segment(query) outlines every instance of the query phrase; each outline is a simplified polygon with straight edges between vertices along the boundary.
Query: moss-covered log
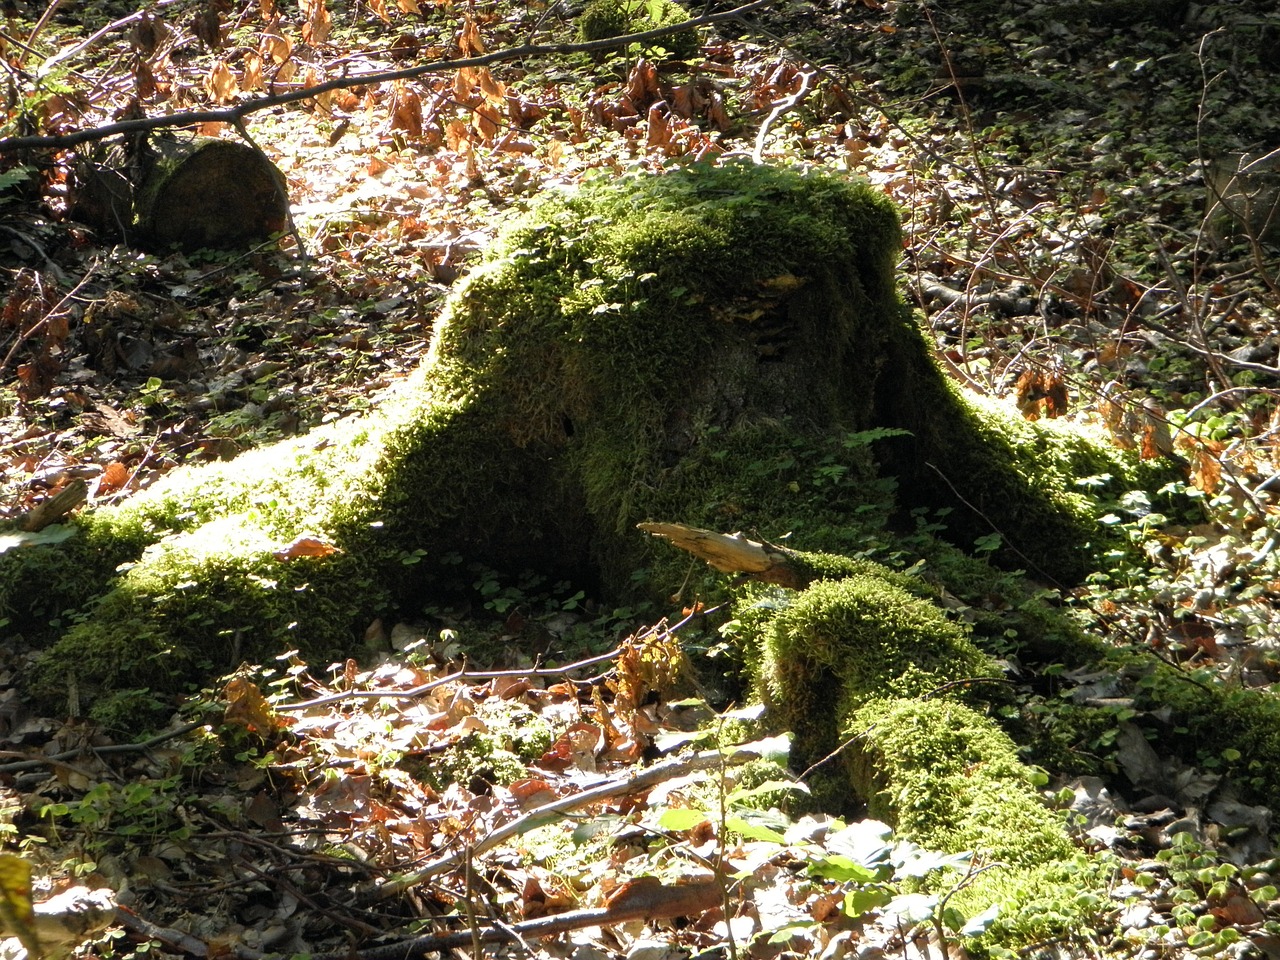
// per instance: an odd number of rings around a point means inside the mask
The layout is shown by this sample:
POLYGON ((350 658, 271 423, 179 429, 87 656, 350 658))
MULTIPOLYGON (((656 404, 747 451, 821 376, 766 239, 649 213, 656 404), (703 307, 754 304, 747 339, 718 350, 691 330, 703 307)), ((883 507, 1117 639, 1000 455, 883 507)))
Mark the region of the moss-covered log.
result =
MULTIPOLYGON (((1054 423, 1027 423, 966 397, 940 372, 894 281, 900 231, 892 204, 867 186, 831 176, 733 164, 609 182, 546 198, 511 227, 451 299, 423 367, 404 389, 369 414, 225 463, 182 470, 120 506, 82 515, 69 542, 8 551, 0 562, 0 602, 11 626, 51 645, 26 685, 48 704, 76 690, 85 709, 110 722, 135 709, 139 684, 169 692, 240 661, 298 647, 314 658, 348 651, 374 616, 414 616, 461 556, 501 569, 531 568, 574 578, 605 596, 666 595, 686 574, 676 552, 633 529, 639 521, 662 520, 715 529, 752 529, 805 546, 802 591, 750 585, 737 594, 737 635, 778 724, 797 730, 797 758, 812 764, 857 735, 856 746, 840 753, 849 785, 899 829, 947 849, 974 848, 1009 865, 981 882, 1003 886, 1011 924, 1029 935, 1037 879, 1076 869, 1064 834, 1036 794, 1010 740, 986 716, 999 673, 975 642, 990 634, 1034 656, 1097 658, 1102 652, 1016 581, 956 549, 998 532, 1010 562, 1064 583, 1082 576, 1103 535, 1077 479, 1109 477, 1113 492, 1139 482, 1138 467, 1082 430, 1054 423), (935 603, 943 586, 960 597, 1002 596, 1002 612, 975 611, 971 628, 935 603), (932 583, 865 559, 907 553, 925 560, 932 583), (949 507, 944 529, 915 532, 913 510, 949 507), (324 556, 298 556, 287 545, 305 535, 333 546, 324 556)), ((1275 738, 1236 746, 1269 788, 1280 765, 1275 738)), ((1186 691, 1189 710, 1245 716, 1224 696, 1206 703, 1186 691)), ((698 589, 724 590, 709 576, 698 589)))

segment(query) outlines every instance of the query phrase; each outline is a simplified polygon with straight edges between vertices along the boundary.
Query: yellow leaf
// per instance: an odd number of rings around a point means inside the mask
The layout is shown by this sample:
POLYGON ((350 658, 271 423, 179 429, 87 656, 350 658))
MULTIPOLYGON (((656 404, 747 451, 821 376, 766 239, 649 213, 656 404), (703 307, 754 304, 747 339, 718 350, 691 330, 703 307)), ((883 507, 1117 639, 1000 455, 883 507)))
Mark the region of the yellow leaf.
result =
POLYGON ((0 854, 0 928, 15 936, 26 950, 29 957, 38 959, 41 955, 34 925, 34 915, 31 897, 31 872, 29 863, 20 857, 8 854, 0 854))

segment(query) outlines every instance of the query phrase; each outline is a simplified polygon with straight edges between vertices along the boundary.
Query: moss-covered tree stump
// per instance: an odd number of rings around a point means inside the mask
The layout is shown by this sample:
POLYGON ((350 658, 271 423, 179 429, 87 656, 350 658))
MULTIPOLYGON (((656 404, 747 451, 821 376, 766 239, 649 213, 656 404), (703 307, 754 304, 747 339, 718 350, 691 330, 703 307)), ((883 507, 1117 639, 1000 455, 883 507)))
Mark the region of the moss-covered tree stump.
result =
MULTIPOLYGON (((674 521, 714 530, 753 529, 822 552, 786 553, 801 573, 782 585, 737 588, 736 634, 777 725, 795 729, 797 760, 808 765, 835 753, 842 784, 902 831, 946 850, 971 849, 1001 863, 971 889, 1007 903, 1008 935, 1028 937, 1067 920, 1036 912, 1036 892, 1048 877, 1078 870, 1070 843, 988 708, 1003 697, 998 671, 978 645, 989 635, 1019 646, 1025 660, 1098 661, 1107 655, 1032 594, 956 548, 998 533, 1006 560, 1046 580, 1069 582, 1085 574, 1102 535, 1076 479, 1109 476, 1116 491, 1141 481, 1137 467, 1086 433, 1054 423, 1026 423, 966 397, 939 370, 894 281, 901 236, 895 209, 870 187, 831 176, 749 166, 701 167, 586 186, 580 193, 550 196, 512 225, 450 300, 421 371, 375 412, 225 463, 185 469, 120 506, 78 516, 69 541, 10 550, 0 561, 0 615, 49 650, 25 680, 30 694, 57 705, 75 690, 80 708, 106 721, 136 720, 140 686, 168 693, 251 659, 298 647, 313 658, 348 653, 374 616, 415 616, 458 555, 500 569, 533 569, 575 579, 603 596, 666 595, 685 577, 685 563, 671 547, 634 530, 638 521, 674 521), (943 587, 964 597, 1000 594, 1003 609, 960 623, 935 602, 943 587), (928 582, 865 559, 897 554, 924 559, 928 582), (946 507, 945 528, 915 531, 916 513, 946 507), (303 536, 333 549, 289 550, 303 536)), ((1179 718, 1191 737, 1252 730, 1254 742, 1234 744, 1258 791, 1275 789, 1280 714, 1268 700, 1210 695, 1177 687, 1197 715, 1179 718)), ((709 571, 697 589, 724 591, 709 571)))

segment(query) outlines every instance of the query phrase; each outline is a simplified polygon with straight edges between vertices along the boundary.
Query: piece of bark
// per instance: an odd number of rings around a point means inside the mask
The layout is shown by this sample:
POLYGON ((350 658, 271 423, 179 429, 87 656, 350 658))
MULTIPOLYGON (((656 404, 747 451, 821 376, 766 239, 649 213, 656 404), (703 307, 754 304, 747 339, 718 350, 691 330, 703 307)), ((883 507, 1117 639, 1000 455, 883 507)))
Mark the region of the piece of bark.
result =
POLYGON ((82 479, 74 479, 59 491, 17 519, 16 524, 20 530, 31 533, 39 531, 56 522, 87 500, 87 486, 82 479))
MULTIPOLYGON (((43 960, 57 960, 70 955, 78 946, 109 926, 115 918, 114 892, 104 889, 93 890, 78 885, 42 903, 34 904, 31 928, 39 944, 43 960)), ((0 944, 0 956, 6 960, 28 960, 26 950, 14 941, 2 940, 0 944)), ((0 933, 11 935, 15 930, 3 928, 0 933)))
POLYGON ((726 573, 741 573, 752 579, 793 589, 801 589, 813 580, 813 571, 804 566, 794 552, 766 541, 759 542, 748 539, 740 533, 724 534, 676 523, 645 522, 637 525, 639 529, 668 540, 674 545, 705 561, 717 570, 726 573))

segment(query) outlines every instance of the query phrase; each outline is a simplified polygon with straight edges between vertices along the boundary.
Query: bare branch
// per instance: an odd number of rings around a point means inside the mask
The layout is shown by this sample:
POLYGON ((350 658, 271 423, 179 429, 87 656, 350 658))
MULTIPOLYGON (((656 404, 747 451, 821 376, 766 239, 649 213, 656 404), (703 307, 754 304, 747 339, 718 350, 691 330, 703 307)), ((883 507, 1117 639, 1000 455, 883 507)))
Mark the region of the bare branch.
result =
POLYGON ((656 40, 691 28, 735 20, 773 4, 777 0, 754 0, 732 10, 695 17, 681 23, 589 42, 527 45, 495 51, 478 56, 438 62, 401 70, 344 77, 279 95, 259 98, 224 109, 195 111, 124 121, 57 136, 28 136, 0 140, 0 154, 29 149, 62 149, 117 135, 214 122, 236 124, 251 113, 312 98, 334 90, 378 84, 467 68, 483 67, 495 63, 551 55, 600 52, 631 44, 656 40))

